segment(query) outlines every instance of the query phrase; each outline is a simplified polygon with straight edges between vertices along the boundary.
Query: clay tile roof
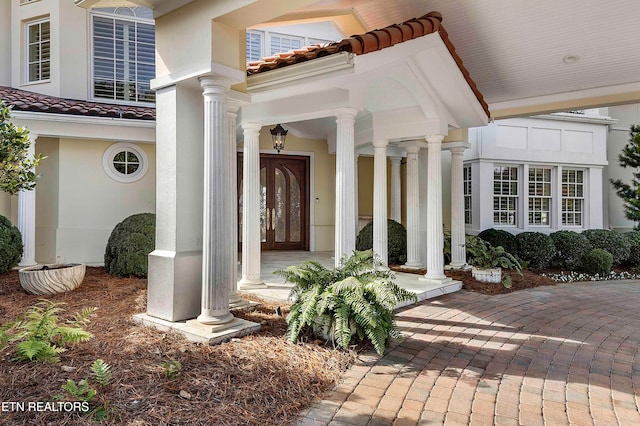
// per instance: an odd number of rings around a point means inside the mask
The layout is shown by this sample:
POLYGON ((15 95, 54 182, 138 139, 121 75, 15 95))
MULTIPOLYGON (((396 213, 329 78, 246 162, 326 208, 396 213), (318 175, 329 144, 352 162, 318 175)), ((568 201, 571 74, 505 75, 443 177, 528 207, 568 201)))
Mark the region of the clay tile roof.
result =
POLYGON ((248 76, 284 67, 298 63, 341 52, 349 52, 357 55, 361 55, 387 48, 399 43, 437 32, 441 37, 446 46, 488 117, 490 117, 490 111, 482 95, 473 81, 449 38, 448 34, 442 25, 442 15, 435 11, 426 14, 419 18, 415 18, 399 24, 391 25, 382 29, 370 31, 364 34, 354 35, 345 39, 323 45, 314 45, 269 57, 247 63, 247 72, 248 76))
POLYGON ((0 86, 0 100, 3 100, 7 105, 12 106, 14 111, 26 111, 73 115, 112 118, 119 118, 145 120, 156 120, 155 107, 151 106, 147 107, 143 107, 105 103, 60 98, 27 91, 4 86, 0 86))

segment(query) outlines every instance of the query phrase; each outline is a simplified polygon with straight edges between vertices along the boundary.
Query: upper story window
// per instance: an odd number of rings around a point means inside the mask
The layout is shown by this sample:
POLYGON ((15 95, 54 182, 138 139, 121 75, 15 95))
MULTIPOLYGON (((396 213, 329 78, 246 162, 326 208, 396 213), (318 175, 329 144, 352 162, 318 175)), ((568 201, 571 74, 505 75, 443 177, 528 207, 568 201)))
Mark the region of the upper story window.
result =
POLYGON ((50 52, 50 23, 48 19, 36 21, 26 24, 27 56, 26 54, 27 64, 27 82, 36 82, 50 79, 50 67, 51 63, 50 52))
POLYGON ((332 41, 328 40, 291 35, 261 30, 247 30, 246 35, 246 61, 256 61, 263 57, 274 55, 278 53, 287 52, 295 49, 299 49, 304 46, 316 44, 324 44, 332 41))
POLYGON ((529 170, 528 182, 529 196, 528 204, 529 210, 528 214, 529 218, 529 224, 534 225, 550 226, 552 193, 551 195, 551 170, 548 168, 537 168, 531 167, 529 170))
POLYGON ((583 226, 584 195, 584 171, 580 170, 562 169, 562 225, 569 226, 583 226))
POLYGON ((150 88, 150 81, 155 75, 155 30, 151 9, 140 7, 117 7, 111 8, 93 9, 92 14, 92 44, 93 48, 92 67, 92 90, 93 98, 135 102, 155 102, 155 94, 150 88))
POLYGON ((494 225, 512 226, 516 226, 518 195, 518 167, 511 167, 499 166, 494 168, 494 186, 493 209, 494 225))

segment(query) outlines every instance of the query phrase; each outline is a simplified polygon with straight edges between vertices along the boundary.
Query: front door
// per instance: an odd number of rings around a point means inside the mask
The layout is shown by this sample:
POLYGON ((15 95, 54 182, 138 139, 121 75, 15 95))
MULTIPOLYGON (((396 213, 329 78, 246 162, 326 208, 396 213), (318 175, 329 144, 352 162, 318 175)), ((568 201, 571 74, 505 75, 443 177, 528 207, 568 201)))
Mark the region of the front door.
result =
MULTIPOLYGON (((309 188, 309 157, 263 154, 260 158, 260 222, 262 250, 308 250, 309 220, 308 192, 309 188)), ((238 168, 239 196, 239 225, 241 230, 242 218, 242 154, 239 154, 238 168)))

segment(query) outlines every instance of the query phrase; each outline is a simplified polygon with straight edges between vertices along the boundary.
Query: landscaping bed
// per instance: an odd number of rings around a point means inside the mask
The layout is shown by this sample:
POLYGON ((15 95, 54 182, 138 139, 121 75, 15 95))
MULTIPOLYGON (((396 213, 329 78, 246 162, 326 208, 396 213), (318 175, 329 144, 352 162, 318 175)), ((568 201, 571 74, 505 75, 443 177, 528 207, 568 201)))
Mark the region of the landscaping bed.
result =
MULTIPOLYGON (((61 363, 20 362, 11 360, 15 355, 13 345, 0 352, 0 402, 53 402, 61 394, 61 401, 74 401, 61 387, 69 378, 77 382, 86 378, 97 391, 90 408, 106 406, 107 417, 101 424, 157 425, 162 424, 207 425, 218 424, 233 425, 288 424, 297 413, 326 390, 331 389, 353 359, 349 353, 326 348, 317 344, 288 344, 284 338, 286 321, 275 313, 276 305, 265 304, 244 312, 233 311, 235 315, 263 325, 259 333, 216 346, 191 343, 174 334, 166 333, 134 324, 131 317, 146 310, 146 279, 116 278, 106 274, 104 268, 87 268, 85 280, 75 291, 48 297, 47 300, 64 303, 65 312, 60 314, 63 319, 86 307, 93 306, 98 308, 85 328, 95 336, 91 339, 77 344, 60 354, 61 363), (99 358, 111 366, 113 380, 104 386, 91 382, 90 365, 99 358)), ((40 410, 0 412, 0 424, 27 424, 84 425, 94 423, 93 416, 77 412, 51 411, 51 406, 40 405, 40 410)), ((40 299, 25 293, 20 286, 17 270, 0 275, 0 325, 12 321, 40 299)), ((289 307, 283 305, 282 309, 285 316, 289 307)))

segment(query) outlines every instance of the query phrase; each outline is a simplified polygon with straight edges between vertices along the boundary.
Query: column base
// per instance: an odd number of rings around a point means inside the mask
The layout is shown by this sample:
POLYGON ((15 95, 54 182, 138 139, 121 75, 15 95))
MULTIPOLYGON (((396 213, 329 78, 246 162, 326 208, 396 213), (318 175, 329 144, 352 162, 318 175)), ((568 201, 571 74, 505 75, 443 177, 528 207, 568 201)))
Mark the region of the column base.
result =
POLYGON ((262 281, 258 280, 254 280, 243 278, 238 282, 238 289, 241 290, 248 290, 253 289, 266 288, 266 284, 262 281))
POLYGON ((39 265, 38 264, 34 259, 27 259, 25 260, 21 260, 18 265, 20 267, 27 267, 39 265))
POLYGON ((451 263, 449 264, 444 266, 444 269, 448 271, 451 270, 459 270, 466 271, 471 270, 472 267, 466 263, 462 264, 457 264, 451 263))
POLYGON ((426 268, 424 267, 426 266, 418 262, 408 262, 401 266, 404 268, 408 269, 412 269, 417 270, 422 269, 426 268))
POLYGON ((224 324, 214 326, 201 324, 195 320, 175 322, 168 321, 145 314, 138 314, 133 317, 134 322, 146 326, 152 327, 165 332, 172 331, 182 334, 189 341, 214 345, 227 341, 235 337, 240 337, 257 332, 260 328, 260 324, 255 323, 238 318, 224 324))
POLYGON ((420 277, 419 280, 420 281, 436 284, 443 284, 443 285, 454 281, 452 278, 444 276, 442 277, 429 277, 427 275, 420 277))

